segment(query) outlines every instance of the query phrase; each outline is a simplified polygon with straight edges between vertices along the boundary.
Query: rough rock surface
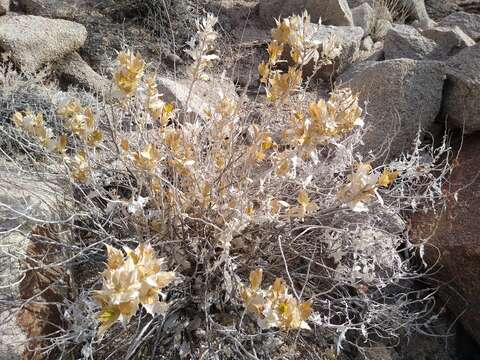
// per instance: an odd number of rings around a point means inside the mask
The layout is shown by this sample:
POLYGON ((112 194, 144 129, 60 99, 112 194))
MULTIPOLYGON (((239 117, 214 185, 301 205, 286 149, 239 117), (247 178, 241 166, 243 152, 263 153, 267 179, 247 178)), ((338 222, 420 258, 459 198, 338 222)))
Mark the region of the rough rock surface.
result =
POLYGON ((27 14, 40 16, 52 18, 57 18, 70 19, 75 17, 75 12, 76 8, 75 3, 77 1, 67 0, 17 0, 18 5, 21 10, 27 14))
POLYGON ((422 35, 436 42, 439 49, 443 49, 442 50, 443 55, 450 56, 454 55, 463 48, 475 45, 475 41, 463 32, 459 27, 456 26, 451 28, 441 27, 437 27, 429 29, 422 31, 422 35))
POLYGON ((355 65, 339 77, 336 85, 349 86, 353 92, 359 94, 359 99, 366 112, 365 122, 367 129, 364 139, 366 149, 381 152, 387 158, 395 158, 403 152, 410 150, 419 128, 428 129, 434 121, 440 110, 443 86, 445 75, 442 63, 430 61, 418 61, 407 59, 397 59, 378 62, 366 62, 355 65))
MULTIPOLYGON (((0 211, 0 241, 2 248, 0 255, 0 360, 14 360, 22 358, 22 354, 26 337, 22 330, 17 324, 17 309, 11 307, 3 301, 11 301, 19 295, 18 283, 20 275, 19 263, 18 259, 23 258, 28 239, 22 235, 22 231, 28 233, 33 222, 26 222, 24 218, 13 212, 1 206, 0 211), (19 231, 7 232, 19 226, 19 231)), ((36 177, 20 172, 9 166, 0 165, 0 203, 7 205, 16 211, 21 212, 39 219, 52 220, 51 208, 55 203, 57 191, 54 187, 36 177)))
MULTIPOLYGON (((433 267, 439 259, 441 268, 434 275, 443 285, 440 290, 440 295, 449 309, 455 316, 459 316, 465 330, 480 344, 480 298, 480 236, 480 224, 478 220, 480 216, 480 183, 479 179, 480 167, 480 142, 477 134, 464 139, 459 157, 459 165, 453 172, 448 185, 448 190, 452 195, 458 191, 458 202, 452 198, 446 211, 442 215, 437 224, 433 215, 416 215, 412 221, 413 237, 417 241, 428 238, 430 246, 426 246, 426 262, 433 267)), ((466 359, 477 359, 478 351, 468 357, 462 357, 466 359)))
MULTIPOLYGON (((398 0, 398 6, 407 8, 412 10, 410 16, 413 20, 418 20, 421 27, 426 28, 434 26, 435 22, 431 19, 427 11, 425 4, 425 0, 398 0)), ((349 0, 349 4, 352 9, 364 3, 369 3, 373 8, 375 0, 349 0)))
POLYGON ((458 0, 425 0, 426 9, 431 18, 438 21, 438 20, 443 18, 456 11, 460 11, 459 7, 456 3, 458 0))
POLYGON ((158 80, 158 89, 159 93, 163 94, 163 100, 169 102, 174 102, 177 108, 188 109, 192 117, 204 117, 206 109, 215 107, 223 95, 228 98, 235 101, 239 100, 233 82, 227 80, 211 79, 208 81, 196 81, 192 89, 191 86, 191 80, 187 79, 178 79, 175 81, 166 77, 160 77, 158 80))
POLYGON ((480 14, 474 14, 463 12, 455 12, 444 18, 439 21, 438 25, 442 27, 451 27, 458 26, 463 32, 469 36, 475 41, 480 41, 480 14))
POLYGON ((428 59, 434 57, 434 53, 437 47, 436 43, 434 41, 423 36, 413 27, 406 25, 396 25, 391 29, 389 30, 385 38, 384 45, 385 59, 392 59, 405 58, 417 60, 428 59))
POLYGON ((467 134, 480 130, 480 43, 474 46, 464 49, 455 56, 450 58, 447 62, 447 80, 445 90, 443 105, 443 114, 447 116, 447 120, 450 125, 464 130, 467 134))
POLYGON ((375 20, 374 15, 374 11, 372 7, 367 3, 363 3, 363 4, 351 10, 353 19, 354 25, 360 27, 364 30, 365 34, 369 34, 369 33, 373 26, 375 20))
POLYGON ((10 7, 10 0, 0 0, 0 15, 4 15, 5 14, 9 11, 10 7))
POLYGON ((407 8, 411 9, 411 16, 415 19, 419 21, 420 27, 425 28, 429 28, 434 26, 435 22, 432 20, 427 12, 425 4, 425 0, 402 0, 403 3, 407 8))
POLYGON ((323 24, 329 25, 346 26, 353 26, 353 21, 351 12, 346 0, 261 0, 259 7, 259 14, 264 24, 270 27, 275 25, 274 18, 287 17, 294 14, 298 14, 305 10, 309 12, 312 22, 318 22, 320 17, 323 24))
POLYGON ((96 93, 101 93, 109 89, 110 82, 92 69, 82 58, 76 51, 67 55, 58 62, 55 66, 55 72, 60 81, 61 86, 72 84, 96 93))
MULTIPOLYGON (((325 65, 319 69, 318 76, 324 79, 328 79, 333 75, 339 74, 353 62, 358 54, 362 40, 364 36, 364 32, 361 27, 343 26, 328 26, 320 25, 315 30, 312 39, 320 44, 328 41, 333 37, 341 49, 338 57, 333 60, 333 65, 325 65)), ((310 76, 314 65, 307 64, 304 69, 304 76, 310 76)))
POLYGON ((70 21, 55 19, 51 19, 35 16, 15 16, 7 15, 0 18, 0 47, 3 51, 8 53, 12 61, 20 68, 24 71, 36 71, 42 66, 50 62, 57 60, 70 53, 79 49, 84 43, 87 36, 87 32, 84 26, 70 21))

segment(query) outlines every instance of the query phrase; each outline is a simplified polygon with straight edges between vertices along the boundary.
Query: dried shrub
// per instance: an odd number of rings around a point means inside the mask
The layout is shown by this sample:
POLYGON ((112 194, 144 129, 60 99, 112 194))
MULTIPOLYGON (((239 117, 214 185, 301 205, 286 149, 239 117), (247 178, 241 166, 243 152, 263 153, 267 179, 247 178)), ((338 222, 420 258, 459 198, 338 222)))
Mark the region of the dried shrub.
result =
POLYGON ((269 59, 258 67, 271 114, 263 113, 254 122, 245 116, 254 99, 232 99, 218 93, 218 103, 199 114, 188 114, 195 82, 213 81, 208 69, 215 60, 216 18, 210 15, 197 23, 197 34, 188 42, 188 55, 192 58, 190 95, 180 109, 165 101, 158 91, 155 77, 138 53, 120 52, 109 103, 83 104, 77 99, 69 99, 60 105, 57 118, 64 128, 50 130, 38 114, 17 112, 14 116, 15 132, 19 140, 28 139, 29 152, 44 154, 48 162, 34 165, 70 183, 63 193, 69 216, 61 222, 71 234, 70 242, 62 244, 63 264, 71 269, 74 298, 58 302, 65 314, 62 327, 50 336, 50 348, 78 357, 173 358, 237 358, 305 357, 308 352, 364 348, 381 342, 393 345, 403 332, 414 332, 431 313, 433 301, 428 290, 415 290, 414 280, 423 276, 413 258, 422 252, 421 245, 410 244, 405 219, 411 211, 441 209, 444 198, 441 187, 450 170, 446 159, 450 149, 444 144, 438 150, 417 141, 415 151, 387 164, 379 164, 373 153, 364 157, 355 150, 361 145, 363 119, 358 97, 347 89, 333 91, 328 98, 305 104, 295 98, 303 93, 302 67, 313 60, 317 65, 328 63, 337 51, 335 43, 323 44, 321 53, 304 35, 310 26, 308 13, 278 21, 268 48, 269 59), (293 62, 285 72, 279 69, 288 47, 293 62), (173 272, 183 279, 173 284, 173 272), (261 282, 273 284, 262 289, 261 282), (148 306, 158 304, 158 312, 148 306))

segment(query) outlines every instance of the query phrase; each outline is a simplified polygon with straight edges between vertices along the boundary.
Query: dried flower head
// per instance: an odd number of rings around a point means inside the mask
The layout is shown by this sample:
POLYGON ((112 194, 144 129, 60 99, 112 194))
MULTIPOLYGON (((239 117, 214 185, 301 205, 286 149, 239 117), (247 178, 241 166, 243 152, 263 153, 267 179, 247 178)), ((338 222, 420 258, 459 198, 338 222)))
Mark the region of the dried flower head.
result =
POLYGON ((150 314, 165 314, 169 304, 159 300, 166 295, 161 291, 176 279, 175 272, 164 271, 165 261, 157 257, 154 249, 149 243, 139 244, 135 250, 124 246, 125 255, 119 250, 107 245, 107 267, 103 274, 103 284, 102 289, 94 292, 93 297, 102 308, 98 317, 100 324, 98 335, 100 336, 118 320, 125 325, 141 306, 150 314))
POLYGON ((311 329, 306 322, 312 311, 311 307, 312 301, 300 302, 290 294, 288 293, 288 289, 282 279, 277 278, 272 285, 266 290, 261 288, 263 273, 262 269, 258 269, 250 272, 250 286, 244 286, 242 290, 241 294, 246 310, 256 316, 259 326, 265 329, 270 328, 277 327, 283 330, 290 330, 302 328, 305 329, 311 329))
POLYGON ((123 51, 118 54, 117 60, 119 64, 116 71, 114 75, 114 79, 115 83, 120 91, 126 96, 132 96, 136 92, 144 72, 145 64, 140 54, 138 52, 135 56, 129 49, 127 52, 123 51))
POLYGON ((380 175, 372 172, 372 165, 359 163, 355 172, 349 176, 349 183, 341 188, 337 195, 340 200, 348 205, 353 211, 360 212, 369 211, 366 203, 370 200, 371 196, 376 194, 377 186, 377 181, 380 175))
POLYGON ((192 37, 187 43, 188 47, 185 51, 194 61, 190 69, 190 73, 193 79, 194 80, 201 79, 208 80, 208 76, 205 74, 205 70, 213 60, 219 59, 218 57, 214 52, 215 48, 214 45, 218 35, 214 28, 218 20, 215 16, 209 13, 204 19, 196 21, 197 32, 196 36, 192 37))

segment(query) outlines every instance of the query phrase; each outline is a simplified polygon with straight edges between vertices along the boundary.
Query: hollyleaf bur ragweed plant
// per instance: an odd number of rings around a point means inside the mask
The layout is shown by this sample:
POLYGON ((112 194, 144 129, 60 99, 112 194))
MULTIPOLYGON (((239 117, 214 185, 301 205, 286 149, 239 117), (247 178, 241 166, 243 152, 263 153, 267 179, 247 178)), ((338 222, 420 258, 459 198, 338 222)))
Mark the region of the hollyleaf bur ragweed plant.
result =
MULTIPOLYGON (((272 353, 298 343, 321 346, 317 338, 311 339, 308 327, 322 332, 324 341, 341 349, 345 341, 358 348, 371 345, 381 338, 395 341, 404 327, 411 331, 430 311, 428 295, 420 291, 412 302, 412 280, 420 276, 410 257, 421 250, 409 242, 405 214, 415 210, 437 208, 443 201, 442 185, 450 168, 445 160, 449 146, 434 149, 417 142, 413 153, 383 165, 372 154, 358 154, 363 128, 362 110, 357 96, 347 88, 334 89, 327 98, 307 102, 298 100, 306 91, 302 75, 305 64, 326 64, 339 54, 334 39, 319 45, 314 39, 308 14, 278 20, 267 49, 269 60, 259 65, 259 76, 267 94, 265 101, 214 94, 217 99, 194 116, 187 116, 189 99, 196 95, 194 84, 216 76, 209 72, 217 58, 215 46, 217 18, 210 15, 197 23, 197 33, 189 43, 191 85, 186 103, 179 108, 163 100, 155 75, 137 52, 119 52, 110 100, 99 109, 73 98, 61 103, 57 114, 65 130, 57 135, 47 129, 40 114, 16 113, 13 118, 19 133, 35 139, 59 166, 55 173, 71 185, 70 202, 74 220, 61 223, 72 234, 71 245, 62 244, 73 253, 72 268, 77 270, 80 255, 99 269, 94 276, 85 271, 75 277, 85 292, 84 297, 94 298, 100 309, 94 318, 87 311, 83 320, 78 309, 76 323, 100 323, 96 337, 84 341, 92 351, 108 351, 132 357, 135 351, 171 358, 190 352, 192 357, 245 358, 270 358, 272 353), (107 247, 107 267, 92 254, 104 254, 104 243, 139 243, 135 249, 107 247), (119 331, 116 321, 125 325, 121 338, 129 345, 116 348, 119 331), (251 120, 248 115, 253 103, 261 109, 259 119, 251 120), (275 281, 267 288, 262 288, 263 272, 275 281), (282 345, 274 348, 266 346, 272 338, 282 345), (282 72, 280 65, 289 58, 290 66, 282 72), (411 255, 399 255, 398 248, 405 248, 411 255), (413 305, 422 303, 422 310, 410 311, 413 305), (169 304, 164 303, 167 289, 169 304)), ((84 334, 69 339, 89 338, 84 334)))

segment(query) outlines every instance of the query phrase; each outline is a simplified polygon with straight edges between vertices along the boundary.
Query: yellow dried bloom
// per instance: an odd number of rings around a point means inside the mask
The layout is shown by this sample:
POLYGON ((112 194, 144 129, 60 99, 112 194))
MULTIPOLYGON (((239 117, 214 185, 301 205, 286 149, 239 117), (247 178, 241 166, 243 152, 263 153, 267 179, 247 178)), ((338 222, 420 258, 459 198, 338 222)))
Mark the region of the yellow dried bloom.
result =
POLYGON ((156 165, 160 158, 160 155, 154 144, 147 144, 142 152, 138 152, 138 151, 133 154, 133 162, 136 167, 142 170, 151 171, 155 169, 156 165))
POLYGON ((249 148, 249 162, 252 164, 263 161, 266 157, 266 153, 273 145, 273 140, 268 132, 261 132, 258 126, 254 124, 249 127, 249 131, 253 139, 253 144, 249 148))
POLYGON ((120 148, 121 146, 122 150, 127 151, 129 150, 129 143, 128 139, 125 139, 125 138, 120 141, 120 148))
POLYGON ((132 96, 136 91, 138 87, 140 79, 143 76, 145 64, 140 54, 134 55, 129 49, 127 52, 122 51, 118 55, 117 59, 119 63, 114 78, 115 83, 125 96, 132 96))
POLYGON ((74 180, 80 182, 85 182, 89 179, 90 175, 90 167, 88 163, 86 153, 83 151, 79 151, 74 157, 71 161, 72 165, 71 166, 71 175, 74 180))
POLYGON ((174 105, 171 103, 166 103, 161 99, 161 95, 158 93, 155 74, 150 74, 145 80, 146 90, 146 94, 145 107, 148 111, 151 117, 155 120, 159 120, 162 127, 166 126, 171 118, 173 118, 174 112, 174 105))
POLYGON ((275 72, 275 74, 269 80, 270 87, 267 90, 267 95, 268 99, 273 101, 277 100, 281 100, 286 101, 288 97, 293 93, 298 90, 302 82, 302 70, 293 67, 289 67, 288 72, 283 74, 279 72, 275 72))
POLYGON ((269 64, 262 61, 258 66, 258 70, 260 77, 260 81, 265 84, 267 84, 270 73, 270 66, 269 64))
POLYGON ((310 200, 308 194, 307 195, 306 191, 303 190, 298 193, 297 201, 304 207, 306 207, 310 204, 310 200))
POLYGON ((64 135, 62 135, 57 138, 57 139, 53 144, 53 149, 59 153, 63 153, 66 151, 67 141, 67 137, 64 135))
POLYGON ((273 284, 266 290, 260 288, 262 280, 263 271, 260 268, 250 273, 250 287, 244 287, 241 291, 241 296, 247 311, 255 315, 258 323, 262 328, 268 328, 277 327, 287 331, 301 328, 310 329, 306 322, 312 311, 311 307, 312 303, 311 301, 300 303, 291 295, 289 294, 284 282, 281 278, 276 278, 273 284))
POLYGON ((67 141, 67 137, 64 135, 60 135, 59 137, 55 138, 51 129, 45 126, 43 116, 41 113, 35 114, 30 110, 26 110, 23 115, 21 112, 15 112, 12 117, 12 120, 16 127, 20 128, 26 132, 31 136, 35 137, 38 142, 46 149, 49 151, 55 151, 59 153, 62 153, 66 151, 67 141))
POLYGON ((217 168, 221 170, 225 168, 225 164, 226 164, 224 155, 220 152, 215 152, 213 155, 213 159, 217 168))
POLYGON ((103 135, 101 131, 97 129, 96 129, 87 135, 87 144, 92 147, 96 147, 102 141, 103 137, 103 135))
POLYGON ((337 194, 338 199, 347 204, 352 210, 357 212, 368 211, 366 204, 372 195, 376 194, 376 188, 379 175, 371 172, 372 168, 369 164, 358 164, 357 167, 356 172, 349 177, 350 181, 347 185, 343 186, 337 194))
POLYGON ((317 146, 327 144, 332 141, 332 138, 337 138, 353 130, 357 126, 364 126, 361 117, 362 110, 358 105, 358 99, 352 95, 349 89, 335 90, 328 100, 321 99, 317 102, 310 104, 308 110, 308 117, 299 112, 294 113, 291 119, 289 128, 284 131, 283 136, 286 141, 295 148, 298 154, 303 160, 313 156, 317 146))
POLYGON ((23 127, 23 115, 19 112, 15 112, 12 117, 12 120, 16 127, 23 127))
POLYGON ((78 101, 74 99, 70 99, 56 111, 67 120, 67 126, 70 131, 84 141, 87 146, 94 147, 99 145, 103 138, 103 134, 96 126, 96 122, 94 114, 91 108, 86 107, 82 107, 78 101))
POLYGON ((275 173, 277 176, 281 177, 285 176, 288 172, 290 168, 290 163, 288 159, 287 158, 283 158, 285 159, 282 159, 276 164, 275 173))
POLYGON ((250 283, 251 289, 255 291, 259 289, 262 282, 263 274, 263 269, 259 268, 250 273, 250 283))
POLYGON ((274 66, 281 56, 283 51, 283 45, 274 39, 273 41, 269 43, 267 50, 269 55, 269 62, 274 66))
POLYGON ((379 186, 385 187, 389 187, 395 180, 400 174, 398 171, 391 171, 387 167, 379 177, 377 182, 379 186))
POLYGON ((169 306, 158 298, 163 295, 161 290, 170 284, 176 277, 174 272, 164 271, 165 264, 164 260, 158 258, 152 246, 148 243, 141 244, 134 250, 124 247, 127 257, 123 255, 122 251, 107 245, 107 267, 103 274, 103 285, 101 290, 94 292, 93 297, 102 308, 98 317, 100 324, 98 332, 100 336, 118 320, 126 324, 137 311, 140 305, 151 314, 164 314, 169 306))
POLYGON ((290 23, 289 19, 285 19, 279 20, 275 19, 276 24, 276 28, 272 30, 272 38, 276 41, 281 44, 288 43, 289 41, 290 36, 291 32, 290 23))
POLYGON ((108 268, 113 270, 118 268, 124 264, 124 256, 121 250, 115 248, 110 245, 106 244, 107 252, 107 258, 108 256, 107 264, 108 268))
POLYGON ((75 99, 71 99, 57 109, 57 114, 66 118, 70 118, 78 114, 83 112, 83 109, 79 101, 75 99))

